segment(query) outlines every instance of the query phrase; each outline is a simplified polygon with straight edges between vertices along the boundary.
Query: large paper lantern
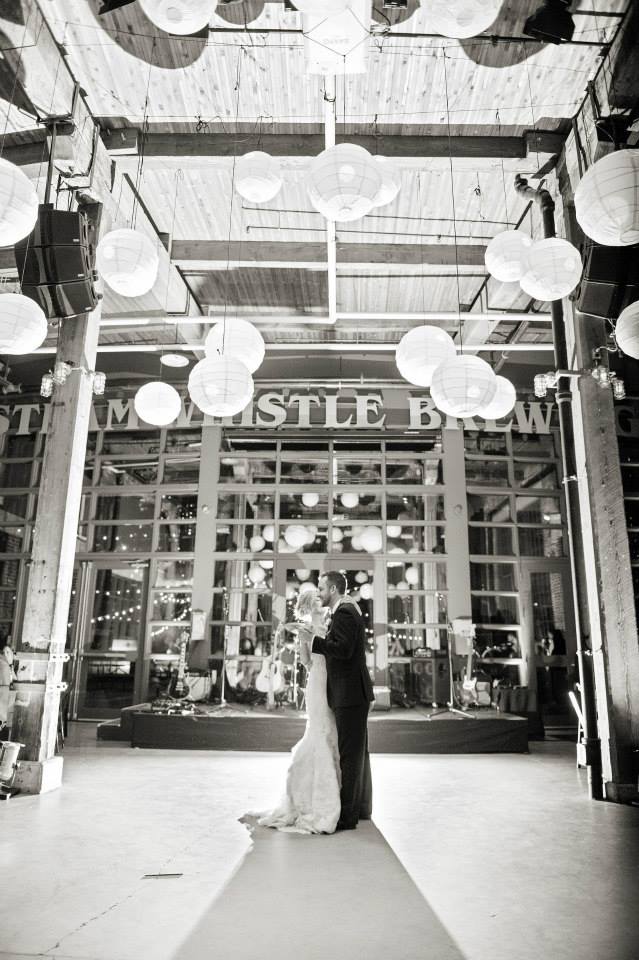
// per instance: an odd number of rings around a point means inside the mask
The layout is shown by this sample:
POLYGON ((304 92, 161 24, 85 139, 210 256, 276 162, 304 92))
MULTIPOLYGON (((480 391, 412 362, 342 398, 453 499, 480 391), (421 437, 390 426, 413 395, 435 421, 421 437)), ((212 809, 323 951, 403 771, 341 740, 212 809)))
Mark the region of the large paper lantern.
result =
POLYGON ((622 311, 618 318, 615 328, 615 336, 618 347, 627 355, 635 359, 639 359, 639 301, 631 304, 622 311))
POLYGON ((579 252, 569 241, 555 237, 537 241, 526 251, 523 261, 523 270, 520 282, 522 290, 530 296, 540 301, 554 301, 566 296, 572 292, 580 281, 582 270, 582 262, 579 252))
POLYGON ((302 502, 305 507, 309 508, 313 508, 318 505, 320 498, 319 494, 314 492, 307 492, 302 495, 302 502))
POLYGON ((38 215, 38 197, 36 191, 31 182, 21 169, 6 159, 0 157, 0 247, 10 246, 26 237, 33 229, 36 223, 38 215))
POLYGON ((180 396, 176 389, 169 384, 159 381, 152 381, 139 388, 135 395, 134 402, 134 408, 139 417, 147 423, 158 426, 165 426, 176 420, 182 410, 182 404, 180 396))
POLYGON ((275 528, 273 524, 268 524, 263 527, 262 531, 262 535, 265 541, 272 543, 275 538, 275 528))
POLYGON ((354 492, 346 492, 340 495, 340 500, 341 504, 347 509, 352 509, 356 508, 359 504, 359 495, 354 492))
POLYGON ((379 165, 382 176, 382 183, 373 203, 373 207, 381 207, 386 205, 393 201, 399 192, 401 184, 399 171, 390 161, 383 157, 375 156, 374 159, 379 165))
POLYGON ((284 538, 289 547, 296 549, 301 549, 307 542, 308 536, 308 532, 306 527, 302 525, 289 525, 284 532, 284 538))
POLYGON ((417 586, 419 582, 420 573, 418 568, 413 566, 408 566, 405 571, 405 579, 407 583, 411 586, 417 586))
POLYGON ((455 357, 456 351, 454 342, 448 333, 440 328, 435 326, 423 325, 408 331, 402 338, 396 348, 396 365, 401 375, 409 382, 419 386, 430 386, 434 371, 444 361, 455 357))
POLYGON ((361 218, 371 210, 378 195, 383 181, 380 165, 375 163, 372 156, 361 146, 344 143, 326 149, 311 161, 307 177, 307 189, 310 200, 314 207, 328 219, 333 221, 346 222, 361 218))
POLYGON ((147 236, 135 230, 129 229, 117 229, 106 234, 98 244, 96 252, 96 266, 106 283, 117 293, 126 297, 135 297, 145 295, 153 286, 157 276, 159 261, 158 254, 155 246, 147 236))
POLYGON ((205 340, 204 347, 206 356, 211 357, 224 356, 238 359, 246 366, 250 373, 255 372, 264 360, 265 352, 265 343, 263 337, 253 324, 241 318, 229 318, 214 325, 209 332, 205 340))
POLYGON ((363 549, 370 553, 379 552, 382 548, 383 541, 382 532, 380 528, 376 526, 371 526, 363 529, 359 537, 363 549))
POLYGON ((334 527, 331 535, 333 543, 342 543, 344 536, 343 531, 339 527, 334 527))
POLYGON ((139 5, 146 16, 158 27, 166 32, 178 35, 191 35, 204 29, 208 25, 217 5, 217 0, 139 0, 139 5))
POLYGON ((251 582, 256 585, 264 582, 266 576, 266 572, 262 566, 258 564, 253 564, 248 569, 248 577, 251 582))
POLYGON ((466 39, 476 36, 491 26, 498 15, 501 5, 501 0, 448 0, 448 3, 432 3, 429 12, 429 22, 432 30, 444 36, 455 39, 466 39))
POLYGON ((506 416, 513 410, 516 400, 516 391, 514 385, 506 378, 499 375, 495 376, 497 387, 495 395, 490 403, 478 410, 476 414, 486 420, 497 420, 506 416))
POLYGON ((245 199, 256 204, 268 202, 276 196, 282 187, 282 180, 279 161, 265 152, 259 151, 253 151, 243 155, 236 161, 235 172, 235 190, 245 199))
POLYGON ((485 252, 485 266, 493 277, 502 282, 512 282, 520 280, 523 269, 523 258, 527 250, 532 244, 532 239, 526 234, 519 230, 508 230, 497 234, 489 243, 485 252))
POLYGON ((389 524, 386 528, 387 537, 391 539, 395 539, 401 536, 402 529, 401 525, 389 524))
POLYGON ((362 584, 359 591, 361 599, 366 600, 371 600, 373 597, 373 585, 369 582, 362 584))
POLYGON ((330 16, 341 13, 348 9, 350 5, 349 0, 293 0, 294 5, 298 11, 304 14, 315 16, 330 16))
POLYGON ((295 570, 298 581, 305 582, 309 580, 311 576, 311 571, 305 568, 299 568, 295 570))
POLYGON ((253 378, 245 365, 237 359, 228 357, 205 357, 192 368, 188 381, 188 389, 192 400, 203 413, 218 417, 232 416, 243 410, 251 400, 254 390, 253 378))
POLYGON ((33 352, 44 342, 47 334, 47 318, 39 305, 29 298, 21 294, 8 293, 0 296, 0 354, 21 355, 33 352))
POLYGON ((266 543, 265 538, 260 535, 255 535, 250 538, 249 543, 249 548, 251 552, 256 553, 262 551, 265 547, 266 543))
POLYGON ((431 386, 431 396, 437 407, 444 413, 461 418, 473 416, 479 409, 488 405, 494 398, 497 388, 495 375, 490 365, 480 358, 472 355, 459 355, 439 365, 433 376, 431 386))
POLYGON ((574 195, 576 217, 581 227, 588 237, 603 245, 624 246, 639 243, 639 152, 635 149, 628 149, 613 152, 601 158, 588 170, 578 185, 574 195))

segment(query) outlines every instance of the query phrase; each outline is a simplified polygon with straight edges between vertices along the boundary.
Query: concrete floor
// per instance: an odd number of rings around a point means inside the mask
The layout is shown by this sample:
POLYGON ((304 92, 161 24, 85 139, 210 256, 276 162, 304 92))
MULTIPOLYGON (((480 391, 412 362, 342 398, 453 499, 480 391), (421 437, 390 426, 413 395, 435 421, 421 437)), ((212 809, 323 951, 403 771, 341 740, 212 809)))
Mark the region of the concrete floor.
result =
POLYGON ((578 960, 638 960, 639 928, 635 917, 639 895, 639 809, 589 801, 583 772, 574 767, 574 747, 563 743, 533 743, 531 755, 438 756, 376 755, 372 758, 375 796, 374 822, 332 837, 307 837, 248 827, 237 818, 276 801, 288 761, 284 754, 138 751, 119 744, 95 744, 93 726, 75 724, 65 747, 64 789, 41 797, 19 797, 0 807, 0 960, 40 956, 86 960, 254 960, 355 960, 578 960))

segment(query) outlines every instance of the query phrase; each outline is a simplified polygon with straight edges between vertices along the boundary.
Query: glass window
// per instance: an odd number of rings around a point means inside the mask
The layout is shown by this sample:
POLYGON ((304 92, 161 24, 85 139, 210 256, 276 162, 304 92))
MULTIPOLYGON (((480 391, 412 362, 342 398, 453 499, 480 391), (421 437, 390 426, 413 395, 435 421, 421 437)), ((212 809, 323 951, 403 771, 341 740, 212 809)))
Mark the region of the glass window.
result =
POLYGON ((280 517, 284 519, 321 519, 325 522, 328 515, 328 494, 309 491, 304 493, 292 494, 280 493, 280 517))
POLYGON ((496 495, 468 494, 468 517, 470 521, 476 521, 500 523, 512 522, 510 495, 496 495))
POLYGON ((551 461, 543 463, 538 463, 515 460, 513 465, 514 471, 514 481, 516 486, 528 488, 559 489, 560 484, 557 464, 551 461))
POLYGON ((517 523, 536 523, 550 525, 561 525, 562 520, 561 515, 559 498, 549 497, 525 497, 517 496, 516 501, 517 523))
POLYGON ((485 555, 503 555, 507 556, 514 555, 513 530, 508 528, 494 527, 478 527, 470 526, 469 531, 469 548, 470 554, 485 555))
POLYGON ((435 650, 446 649, 447 633, 446 628, 430 627, 413 628, 406 625, 389 623, 388 628, 388 656, 392 658, 414 655, 416 651, 430 649, 435 650))
POLYGON ((289 458, 282 457, 280 468, 281 484, 303 483, 327 484, 329 480, 329 462, 326 452, 322 452, 315 456, 310 457, 302 455, 289 458))
POLYGON ((0 495, 0 522, 12 522, 24 520, 28 517, 28 501, 29 499, 27 495, 20 496, 4 495, 0 495))
POLYGON ((479 596, 475 595, 471 597, 472 618, 475 623, 488 624, 519 624, 518 602, 516 597, 498 596, 479 596))
POLYGON ((197 516, 197 494, 165 494, 161 497, 160 510, 160 519, 165 520, 195 520, 197 516))
POLYGON ((351 459, 341 456, 334 457, 333 480, 339 484, 353 485, 358 484, 377 484, 382 482, 381 464, 380 457, 369 458, 359 457, 351 459))
MULTIPOLYGON (((476 632, 476 636, 473 644, 474 648, 482 657, 491 658, 504 658, 509 659, 521 656, 520 649, 518 631, 512 630, 507 630, 479 628, 476 632)), ((481 660, 477 663, 477 667, 481 668, 481 660)))
POLYGON ((100 552, 147 552, 151 550, 152 534, 152 524, 144 524, 110 525, 96 525, 94 529, 94 550, 100 552))
POLYGON ((390 554, 395 554, 399 557, 403 554, 409 554, 422 552, 433 553, 445 553, 445 526, 407 526, 396 524, 388 524, 386 528, 387 534, 387 549, 390 554))
POLYGON ((393 594, 389 593, 387 600, 387 613, 389 625, 406 624, 447 623, 447 599, 445 594, 425 594, 404 591, 393 594))
POLYGON ((564 536, 561 529, 545 528, 531 528, 522 526, 518 528, 519 542, 519 551, 521 556, 551 556, 564 556, 564 536))
POLYGON ((442 461, 438 458, 424 459, 415 459, 392 457, 388 457, 386 461, 386 481, 390 484, 404 484, 408 485, 419 484, 437 484, 443 482, 442 471, 442 461))
POLYGON ((264 521, 272 520, 274 516, 275 493, 261 493, 248 491, 239 493, 221 493, 218 497, 217 514, 218 518, 242 520, 247 519, 258 519, 264 521))
POLYGON ((622 468, 621 470, 623 487, 626 492, 639 494, 639 466, 633 467, 629 467, 622 464, 622 468))
POLYGON ((220 467, 220 483, 274 484, 276 480, 276 459, 266 459, 261 457, 229 456, 225 455, 221 458, 220 467))
POLYGON ((5 621, 12 620, 14 615, 15 601, 16 597, 14 592, 10 590, 0 590, 0 620, 5 621))
POLYGON ((633 500, 625 499, 625 506, 627 525, 630 527, 639 527, 639 500, 633 500))
POLYGON ((545 434, 531 433, 527 434, 514 431, 511 433, 513 454, 516 455, 540 459, 557 458, 558 440, 553 433, 545 434))
MULTIPOLYGON (((228 619, 232 622, 244 621, 260 623, 270 623, 272 618, 272 594, 265 584, 262 590, 249 588, 250 580, 245 590, 231 590, 228 595, 228 619)), ((223 592, 216 592, 213 597, 212 616, 212 621, 225 621, 225 598, 223 592)))
POLYGON ((202 433, 201 428, 179 430, 177 429, 171 429, 167 430, 166 439, 166 451, 177 451, 200 448, 201 444, 202 433))
POLYGON ((163 483, 190 483, 197 484, 199 477, 199 469, 200 463, 199 458, 195 459, 187 457, 182 457, 178 458, 167 458, 164 464, 163 483))
POLYGON ((127 566, 122 568, 100 569, 96 571, 95 587, 91 627, 85 639, 85 647, 86 651, 127 653, 132 654, 137 653, 141 624, 144 618, 142 608, 145 570, 127 566))
POLYGON ((152 624, 149 629, 151 654, 179 655, 182 635, 187 628, 182 624, 161 625, 157 624, 152 624))
POLYGON ((160 430, 153 431, 115 432, 104 432, 102 436, 102 455, 127 455, 133 458, 147 456, 157 456, 160 449, 160 430))
POLYGON ((267 549, 273 549, 274 524, 267 524, 263 526, 259 523, 232 523, 221 521, 216 524, 216 551, 221 552, 237 551, 256 552, 252 548, 251 539, 258 536, 267 541, 267 549))
POLYGON ((125 496, 101 495, 96 498, 96 512, 95 516, 97 520, 125 520, 152 519, 154 515, 155 499, 152 494, 148 495, 125 496))
POLYGON ((421 496, 409 494, 395 494, 388 492, 387 497, 387 519, 407 523, 425 521, 438 521, 443 520, 445 515, 444 496, 440 495, 421 496))
POLYGON ((498 486, 509 486, 508 467, 508 461, 482 460, 466 459, 466 480, 469 485, 498 486))
POLYGON ((471 563, 470 567, 471 577, 471 589, 483 591, 517 591, 517 582, 515 564, 511 563, 497 563, 493 564, 487 563, 471 563))
POLYGON ((381 519, 381 495, 377 493, 364 493, 352 491, 345 491, 334 495, 333 506, 333 515, 335 519, 350 519, 351 521, 369 519, 381 519))
POLYGON ((0 462, 0 488, 21 488, 29 487, 31 483, 31 478, 32 462, 0 462))
POLYGON ((152 582, 153 587, 173 588, 192 587, 193 581, 193 573, 194 561, 185 559, 157 560, 154 566, 154 576, 152 582))
POLYGON ((172 590, 153 591, 152 600, 151 619, 159 621, 190 621, 191 609, 191 592, 183 592, 172 590))
POLYGON ((40 449, 40 442, 42 438, 37 434, 22 435, 10 434, 6 433, 0 436, 0 455, 6 459, 23 458, 34 458, 40 449))
POLYGON ((397 589, 397 584, 402 583, 406 586, 417 589, 436 590, 446 590, 446 563, 437 563, 429 561, 416 561, 412 563, 399 560, 389 561, 387 565, 387 584, 389 589, 397 589))
POLYGON ((159 525, 158 538, 158 552, 193 552, 195 544, 195 526, 188 523, 163 523, 159 525))
POLYGON ((146 485, 156 483, 158 478, 158 461, 139 461, 135 462, 102 460, 100 465, 99 484, 111 486, 146 485))
POLYGON ((20 565, 20 561, 7 559, 0 557, 0 585, 4 587, 17 587, 20 565))
MULTIPOLYGON (((4 527, 0 528, 0 553, 20 553, 23 549, 23 543, 25 539, 25 526, 18 527, 4 527)), ((24 549, 28 550, 28 544, 24 542, 24 549)))
POLYGON ((538 571, 530 573, 534 641, 543 645, 541 650, 554 655, 563 655, 567 654, 565 633, 566 629, 564 606, 566 599, 570 602, 570 598, 564 598, 564 584, 563 575, 559 572, 547 571, 538 571))
MULTIPOLYGON (((231 687, 236 688, 240 679, 240 690, 245 688, 241 680, 243 666, 237 664, 237 660, 246 657, 260 657, 270 655, 271 650, 272 628, 271 623, 264 624, 247 623, 228 627, 227 646, 227 679, 231 687)), ((211 626, 211 653, 213 657, 222 657, 225 643, 225 624, 214 622, 211 626)), ((258 659, 254 665, 256 669, 252 681, 262 667, 258 659)))
POLYGON ((502 432, 493 433, 485 432, 478 432, 464 431, 464 443, 466 452, 475 454, 508 455, 507 435, 502 432))
POLYGON ((309 552, 318 553, 327 552, 328 533, 326 527, 319 528, 315 525, 297 525, 299 524, 289 525, 281 524, 280 529, 280 537, 277 544, 277 550, 281 553, 309 552), (304 543, 299 542, 299 526, 306 530, 307 536, 304 543))

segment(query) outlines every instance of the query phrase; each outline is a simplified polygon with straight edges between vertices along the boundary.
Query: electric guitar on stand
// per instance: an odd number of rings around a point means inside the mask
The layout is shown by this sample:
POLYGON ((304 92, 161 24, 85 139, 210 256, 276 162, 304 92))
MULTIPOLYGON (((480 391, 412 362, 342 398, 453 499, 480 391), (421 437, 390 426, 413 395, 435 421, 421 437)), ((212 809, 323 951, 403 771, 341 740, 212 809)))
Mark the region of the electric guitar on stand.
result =
POLYGON ((275 632, 270 658, 264 658, 260 672, 256 679, 255 684, 257 690, 267 694, 267 709, 273 709, 275 705, 275 694, 280 692, 287 686, 282 671, 282 665, 278 655, 279 647, 284 626, 279 625, 275 632))
POLYGON ((168 691, 168 696, 175 699, 185 699, 189 693, 189 687, 185 681, 186 665, 186 652, 190 638, 188 630, 183 630, 179 639, 180 646, 179 653, 179 657, 176 670, 172 674, 169 682, 168 691))

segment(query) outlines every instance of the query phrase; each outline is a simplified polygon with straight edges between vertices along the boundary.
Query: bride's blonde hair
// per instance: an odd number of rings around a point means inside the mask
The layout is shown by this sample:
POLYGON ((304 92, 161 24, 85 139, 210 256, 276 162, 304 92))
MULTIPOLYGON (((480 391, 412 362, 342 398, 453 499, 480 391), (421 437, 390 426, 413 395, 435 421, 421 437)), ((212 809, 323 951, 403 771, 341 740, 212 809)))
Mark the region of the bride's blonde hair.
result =
POLYGON ((311 618, 313 614, 319 595, 319 591, 314 587, 308 587, 299 593, 294 611, 296 619, 302 620, 311 618))

